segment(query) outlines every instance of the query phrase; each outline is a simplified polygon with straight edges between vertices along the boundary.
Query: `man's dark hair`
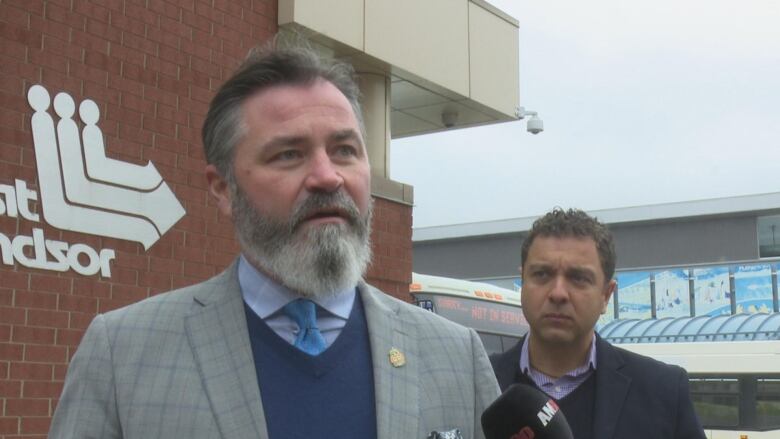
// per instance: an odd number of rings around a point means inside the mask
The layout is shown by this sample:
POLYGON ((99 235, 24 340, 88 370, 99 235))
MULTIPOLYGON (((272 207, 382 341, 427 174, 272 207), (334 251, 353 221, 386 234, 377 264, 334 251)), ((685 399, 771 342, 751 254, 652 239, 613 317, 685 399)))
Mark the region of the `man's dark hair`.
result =
POLYGON ((533 223, 532 227, 522 245, 521 252, 521 267, 524 266, 530 248, 534 240, 538 237, 549 237, 562 238, 566 237, 585 238, 591 238, 595 242, 601 265, 606 281, 611 280, 615 272, 616 256, 613 238, 606 226, 595 218, 590 216, 582 210, 574 209, 563 210, 562 208, 556 208, 539 218, 533 223))
POLYGON ((359 99, 359 89, 355 79, 354 69, 348 64, 324 57, 315 52, 302 37, 290 41, 277 37, 268 45, 252 50, 238 69, 220 88, 212 100, 202 128, 202 138, 207 162, 214 165, 220 174, 229 181, 233 179, 232 165, 234 150, 247 131, 243 119, 242 104, 249 97, 261 90, 280 85, 310 85, 320 79, 328 81, 341 91, 350 103, 360 126, 361 133, 365 137, 359 99))

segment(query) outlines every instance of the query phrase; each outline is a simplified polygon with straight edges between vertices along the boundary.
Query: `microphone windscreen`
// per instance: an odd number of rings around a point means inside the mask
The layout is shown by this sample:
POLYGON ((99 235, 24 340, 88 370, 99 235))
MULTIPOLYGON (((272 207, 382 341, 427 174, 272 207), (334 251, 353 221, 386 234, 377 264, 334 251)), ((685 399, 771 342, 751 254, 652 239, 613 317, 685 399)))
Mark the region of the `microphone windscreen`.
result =
POLYGON ((521 383, 517 383, 512 385, 482 413, 481 421, 486 439, 573 439, 573 435, 567 421, 554 400, 543 392, 534 387, 521 383))

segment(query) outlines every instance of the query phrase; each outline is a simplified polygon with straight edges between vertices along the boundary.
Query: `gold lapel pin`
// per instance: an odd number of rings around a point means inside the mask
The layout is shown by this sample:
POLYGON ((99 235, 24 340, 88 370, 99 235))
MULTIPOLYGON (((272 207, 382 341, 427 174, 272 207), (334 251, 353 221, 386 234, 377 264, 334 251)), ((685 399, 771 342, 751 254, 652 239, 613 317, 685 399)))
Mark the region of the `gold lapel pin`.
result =
POLYGON ((406 362, 405 356, 401 351, 396 348, 391 348, 388 354, 391 365, 396 368, 404 366, 406 362))

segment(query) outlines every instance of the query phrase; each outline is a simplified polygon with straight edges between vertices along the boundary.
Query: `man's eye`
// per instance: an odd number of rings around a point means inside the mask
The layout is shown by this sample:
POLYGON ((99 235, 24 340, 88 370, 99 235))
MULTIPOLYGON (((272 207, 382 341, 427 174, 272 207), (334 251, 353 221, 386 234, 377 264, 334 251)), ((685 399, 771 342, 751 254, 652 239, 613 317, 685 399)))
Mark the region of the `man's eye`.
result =
POLYGON ((300 151, 296 150, 285 150, 275 155, 272 160, 275 161, 287 161, 296 159, 301 157, 300 151))
POLYGON ((537 279, 544 279, 548 277, 549 275, 550 274, 546 271, 541 270, 537 271, 532 272, 532 276, 537 279))
POLYGON ((356 156, 357 152, 356 148, 350 145, 341 145, 337 147, 335 152, 338 156, 345 157, 349 157, 356 156))
POLYGON ((583 274, 575 274, 577 273, 570 275, 570 277, 571 281, 575 283, 575 284, 582 285, 590 283, 590 278, 587 276, 583 274))

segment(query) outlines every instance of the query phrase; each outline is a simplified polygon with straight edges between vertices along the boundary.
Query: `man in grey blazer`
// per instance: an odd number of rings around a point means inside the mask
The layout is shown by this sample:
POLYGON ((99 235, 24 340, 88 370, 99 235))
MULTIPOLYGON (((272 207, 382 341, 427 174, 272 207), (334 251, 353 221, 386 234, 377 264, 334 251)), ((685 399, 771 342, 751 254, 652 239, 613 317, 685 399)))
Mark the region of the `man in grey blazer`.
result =
POLYGON ((386 295, 360 280, 370 259, 370 175, 356 85, 351 67, 318 57, 306 48, 267 48, 253 53, 215 95, 203 126, 209 188, 221 213, 231 217, 243 253, 228 269, 206 282, 160 295, 94 318, 70 365, 49 438, 213 438, 238 439, 315 437, 398 438, 425 438, 438 432, 464 438, 483 438, 479 418, 484 408, 498 396, 498 388, 485 352, 475 332, 386 295))

